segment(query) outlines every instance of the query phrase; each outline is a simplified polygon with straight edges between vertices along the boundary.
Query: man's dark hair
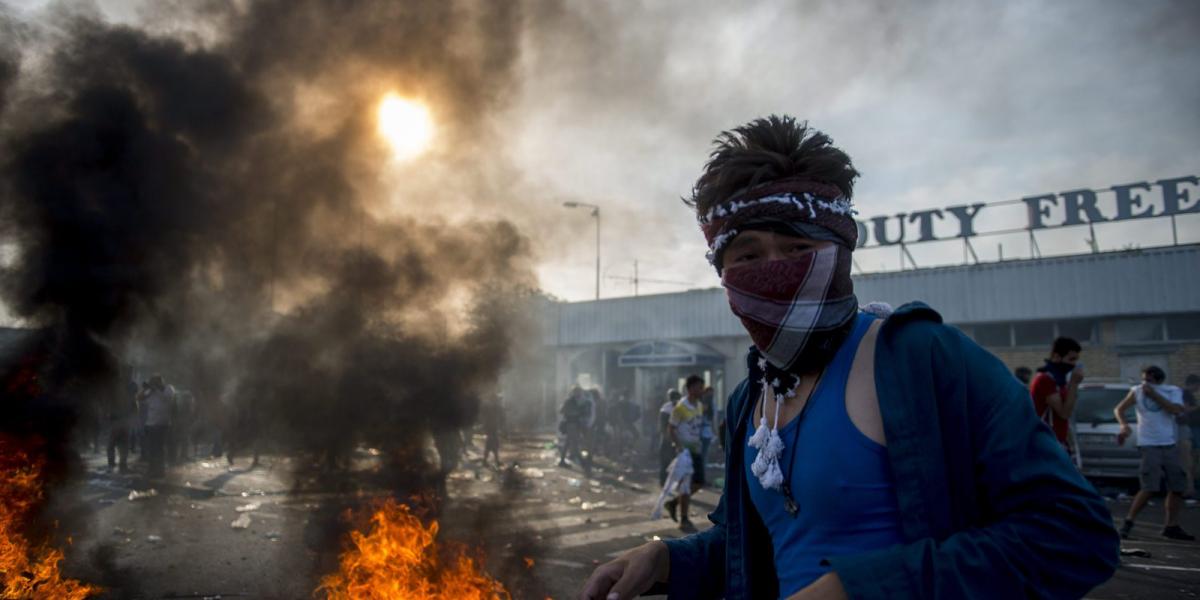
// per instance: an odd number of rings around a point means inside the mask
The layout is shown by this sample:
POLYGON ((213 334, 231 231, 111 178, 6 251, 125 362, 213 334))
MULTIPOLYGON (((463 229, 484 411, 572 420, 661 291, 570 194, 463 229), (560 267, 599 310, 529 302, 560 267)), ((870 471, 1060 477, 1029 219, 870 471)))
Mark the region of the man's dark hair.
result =
POLYGON ((696 374, 692 374, 687 377, 685 381, 685 389, 691 389, 692 386, 697 384, 704 385, 704 378, 696 374))
POLYGON ((1053 341, 1051 353, 1064 357, 1071 352, 1081 352, 1082 348, 1079 342, 1072 338, 1066 337, 1058 337, 1053 341))
POLYGON ((854 181, 859 175, 847 154, 833 145, 832 139, 827 135, 790 116, 771 115, 719 134, 714 141, 716 147, 694 187, 692 197, 684 201, 702 214, 708 212, 712 206, 726 200, 743 189, 782 179, 797 177, 836 186, 847 200, 852 197, 854 181))
POLYGON ((1149 365, 1144 368, 1142 372, 1148 379, 1155 383, 1161 383, 1166 380, 1166 375, 1163 369, 1154 365, 1149 365))
POLYGON ((1015 377, 1027 385, 1032 378, 1033 372, 1031 368, 1026 366, 1019 366, 1014 371, 1015 377))

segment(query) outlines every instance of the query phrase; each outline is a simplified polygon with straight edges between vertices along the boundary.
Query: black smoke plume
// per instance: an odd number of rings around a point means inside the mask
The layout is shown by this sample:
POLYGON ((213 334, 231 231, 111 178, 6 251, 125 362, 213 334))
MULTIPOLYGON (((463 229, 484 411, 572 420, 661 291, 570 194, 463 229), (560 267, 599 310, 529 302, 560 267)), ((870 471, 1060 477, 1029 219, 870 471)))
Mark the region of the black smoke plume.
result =
POLYGON ((199 402, 233 412, 241 423, 231 444, 259 443, 306 459, 303 464, 335 471, 360 444, 388 450, 405 486, 426 486, 440 474, 413 445, 474 422, 480 395, 492 392, 517 331, 514 306, 533 284, 527 239, 508 221, 475 217, 468 207, 509 203, 505 186, 491 187, 473 173, 503 155, 488 128, 488 115, 503 106, 512 88, 524 7, 519 3, 266 0, 244 3, 149 4, 141 27, 112 24, 88 10, 57 4, 27 24, 0 12, 0 30, 22 32, 21 45, 0 46, 0 290, 8 310, 38 332, 0 365, 6 382, 37 380, 36 390, 10 397, 0 408, 5 430, 49 440, 51 458, 69 472, 71 435, 77 423, 122 398, 133 368, 188 385, 199 402), (438 142, 427 158, 395 166, 375 133, 375 106, 391 90, 427 101, 437 118, 438 142), (441 176, 471 182, 446 185, 441 176))

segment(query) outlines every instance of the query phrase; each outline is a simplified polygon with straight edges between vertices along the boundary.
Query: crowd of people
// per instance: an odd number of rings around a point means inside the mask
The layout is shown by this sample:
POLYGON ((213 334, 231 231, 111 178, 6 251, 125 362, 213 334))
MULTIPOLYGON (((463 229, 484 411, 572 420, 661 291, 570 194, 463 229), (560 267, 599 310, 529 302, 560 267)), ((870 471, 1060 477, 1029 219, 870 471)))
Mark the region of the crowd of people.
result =
POLYGON ((86 428, 93 452, 99 452, 102 446, 107 456, 107 470, 125 474, 131 472, 130 455, 136 455, 145 468, 145 475, 150 478, 164 477, 166 468, 192 459, 225 457, 230 466, 234 465, 235 457, 245 452, 252 456, 251 468, 259 464, 259 450, 254 441, 254 426, 247 413, 213 400, 201 398, 166 381, 162 375, 154 374, 139 383, 131 376, 121 388, 94 405, 96 409, 86 428))

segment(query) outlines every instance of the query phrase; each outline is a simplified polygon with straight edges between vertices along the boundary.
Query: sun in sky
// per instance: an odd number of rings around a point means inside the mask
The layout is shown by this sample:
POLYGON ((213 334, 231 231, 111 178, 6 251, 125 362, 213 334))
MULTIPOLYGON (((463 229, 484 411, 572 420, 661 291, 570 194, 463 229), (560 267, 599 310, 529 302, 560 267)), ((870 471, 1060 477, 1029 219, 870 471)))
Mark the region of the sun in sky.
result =
POLYGON ((432 118, 427 107, 421 103, 404 98, 394 93, 389 93, 380 102, 378 110, 378 132, 388 143, 392 150, 394 157, 398 160, 405 160, 416 157, 428 149, 432 140, 434 130, 432 118))

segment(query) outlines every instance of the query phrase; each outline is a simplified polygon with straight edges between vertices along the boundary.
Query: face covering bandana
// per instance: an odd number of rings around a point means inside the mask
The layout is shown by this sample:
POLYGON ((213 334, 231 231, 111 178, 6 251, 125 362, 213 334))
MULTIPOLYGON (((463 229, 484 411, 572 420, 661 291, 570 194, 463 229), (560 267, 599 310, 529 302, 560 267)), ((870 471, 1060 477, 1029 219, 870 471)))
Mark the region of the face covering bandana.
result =
POLYGON ((857 313, 858 306, 850 276, 850 254, 840 245, 834 244, 796 259, 764 262, 726 269, 722 277, 732 311, 739 317, 759 352, 776 369, 787 372, 818 369, 826 364, 844 338, 846 326, 857 313))
POLYGON ((1058 386, 1066 386, 1069 374, 1074 369, 1074 365, 1063 362, 1057 363, 1046 360, 1044 366, 1039 371, 1045 372, 1051 376, 1058 386))

